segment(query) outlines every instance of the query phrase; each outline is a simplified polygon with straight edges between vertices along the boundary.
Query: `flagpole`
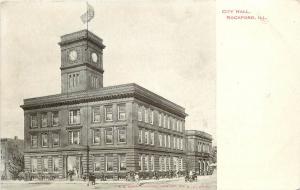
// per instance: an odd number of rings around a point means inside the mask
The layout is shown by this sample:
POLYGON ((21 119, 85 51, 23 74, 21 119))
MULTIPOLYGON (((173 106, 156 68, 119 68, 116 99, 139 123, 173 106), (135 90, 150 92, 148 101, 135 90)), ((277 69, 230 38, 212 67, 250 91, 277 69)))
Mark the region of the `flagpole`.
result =
MULTIPOLYGON (((87 5, 86 9, 87 7, 87 11, 86 14, 87 12, 86 17, 87 23, 86 21, 87 25, 87 39, 88 37, 88 2, 86 2, 86 7, 87 5)), ((88 38, 87 41, 87 48, 85 49, 88 49, 88 38)))

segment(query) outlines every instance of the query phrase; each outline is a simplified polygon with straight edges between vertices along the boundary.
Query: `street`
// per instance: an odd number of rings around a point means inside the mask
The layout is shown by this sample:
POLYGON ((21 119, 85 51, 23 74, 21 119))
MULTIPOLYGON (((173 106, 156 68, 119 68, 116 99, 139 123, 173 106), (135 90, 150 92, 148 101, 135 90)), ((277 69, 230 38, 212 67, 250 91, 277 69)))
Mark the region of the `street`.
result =
POLYGON ((185 182, 183 177, 177 179, 165 180, 164 179, 156 181, 152 180, 153 181, 140 181, 140 187, 137 183, 129 182, 105 182, 97 181, 95 186, 87 186, 87 183, 83 182, 55 182, 51 181, 39 182, 12 182, 8 183, 4 182, 1 182, 1 190, 17 190, 21 189, 26 190, 70 190, 95 189, 102 190, 116 190, 114 189, 123 190, 142 190, 140 189, 147 190, 168 189, 177 190, 186 189, 213 190, 217 190, 217 182, 216 175, 211 176, 199 176, 197 182, 185 182))

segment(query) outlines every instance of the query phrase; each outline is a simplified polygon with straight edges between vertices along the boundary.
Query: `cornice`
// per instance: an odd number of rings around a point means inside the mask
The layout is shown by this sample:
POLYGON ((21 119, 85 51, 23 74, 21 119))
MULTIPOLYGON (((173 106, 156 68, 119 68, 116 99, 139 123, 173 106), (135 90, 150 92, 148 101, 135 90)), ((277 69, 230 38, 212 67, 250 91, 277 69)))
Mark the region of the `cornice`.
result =
POLYGON ((35 98, 25 99, 24 101, 24 105, 20 105, 24 110, 28 110, 44 108, 51 107, 56 107, 66 105, 70 105, 90 102, 94 102, 115 99, 129 98, 132 97, 144 102, 148 103, 157 107, 165 110, 181 117, 186 117, 187 115, 185 112, 184 108, 153 93, 148 90, 141 87, 133 83, 128 84, 120 85, 115 86, 105 87, 100 89, 85 91, 77 92, 66 94, 60 94, 54 95, 35 98))
POLYGON ((64 46, 72 43, 81 41, 86 40, 93 43, 97 46, 104 50, 105 46, 104 44, 103 46, 103 40, 91 32, 87 30, 82 30, 80 31, 68 34, 61 36, 61 42, 57 43, 61 46, 64 46))
POLYGON ((79 67, 84 66, 91 68, 94 70, 95 70, 101 73, 102 75, 104 72, 104 70, 94 66, 88 63, 84 63, 80 64, 77 64, 65 67, 60 67, 61 70, 66 70, 67 69, 79 67))

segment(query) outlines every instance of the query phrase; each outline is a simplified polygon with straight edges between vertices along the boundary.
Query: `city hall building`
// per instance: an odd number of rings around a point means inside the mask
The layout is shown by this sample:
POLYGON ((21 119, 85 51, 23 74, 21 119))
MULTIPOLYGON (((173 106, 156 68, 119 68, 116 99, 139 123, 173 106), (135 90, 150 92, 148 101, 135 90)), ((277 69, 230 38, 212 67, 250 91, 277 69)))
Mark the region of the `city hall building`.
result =
POLYGON ((134 83, 107 87, 103 87, 103 64, 102 59, 104 46, 102 40, 94 34, 86 30, 76 32, 62 36, 59 43, 61 50, 61 94, 25 99, 22 107, 24 111, 24 138, 25 148, 24 152, 25 164, 25 170, 34 173, 54 174, 61 178, 66 178, 69 171, 73 171, 75 177, 79 178, 88 173, 104 173, 113 176, 118 173, 125 173, 129 171, 167 171, 172 170, 177 171, 186 169, 186 156, 185 119, 187 115, 184 108, 134 83))

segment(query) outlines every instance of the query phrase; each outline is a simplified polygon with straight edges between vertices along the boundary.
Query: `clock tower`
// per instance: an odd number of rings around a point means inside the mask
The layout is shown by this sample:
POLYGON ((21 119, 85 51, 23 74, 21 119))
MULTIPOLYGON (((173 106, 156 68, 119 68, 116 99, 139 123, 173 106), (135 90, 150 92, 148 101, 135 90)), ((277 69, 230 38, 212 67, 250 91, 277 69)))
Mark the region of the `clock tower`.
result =
POLYGON ((62 93, 67 93, 79 91, 83 91, 93 89, 98 89, 103 87, 103 72, 104 74, 103 65, 103 50, 105 47, 103 44, 103 40, 94 34, 87 30, 84 30, 61 36, 61 40, 59 44, 61 48, 61 89, 62 93))

